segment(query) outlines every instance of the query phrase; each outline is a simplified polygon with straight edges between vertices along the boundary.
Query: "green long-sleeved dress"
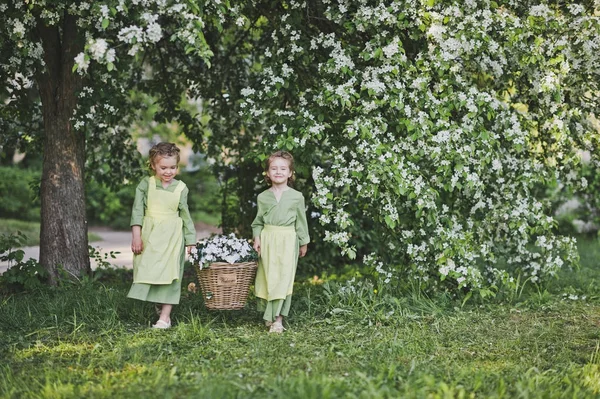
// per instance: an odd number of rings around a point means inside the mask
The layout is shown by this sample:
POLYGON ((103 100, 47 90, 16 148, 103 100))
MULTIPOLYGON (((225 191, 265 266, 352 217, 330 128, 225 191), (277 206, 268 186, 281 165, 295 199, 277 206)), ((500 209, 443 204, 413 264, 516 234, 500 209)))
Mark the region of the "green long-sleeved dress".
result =
POLYGON ((304 197, 299 191, 290 188, 283 192, 278 203, 274 193, 269 189, 259 194, 257 201, 258 205, 257 214, 252 224, 253 237, 261 237, 261 254, 255 284, 255 293, 257 297, 264 300, 259 302, 259 310, 264 312, 264 319, 273 322, 278 315, 287 316, 291 303, 291 298, 298 259, 299 247, 310 242, 308 230, 304 197))
MULTIPOLYGON (((149 193, 158 193, 157 198, 168 193, 179 194, 179 198, 176 198, 174 218, 181 218, 181 235, 179 240, 169 240, 169 244, 164 248, 164 254, 175 254, 178 258, 179 269, 165 282, 165 277, 153 275, 149 277, 140 272, 141 266, 141 255, 134 255, 134 281, 127 297, 146 301, 164 304, 178 304, 180 299, 184 265, 185 261, 185 245, 195 245, 196 239, 195 228, 187 204, 188 189, 182 181, 174 180, 165 190, 159 180, 151 177, 146 177, 138 184, 132 211, 130 226, 138 225, 142 226, 142 240, 148 237, 148 229, 156 225, 152 217, 149 217, 148 200, 149 193), (154 182, 153 191, 150 182, 154 182), (179 248, 168 248, 175 245, 179 248)), ((153 207, 159 210, 163 208, 161 203, 155 201, 153 207)), ((150 243, 144 241, 144 251, 148 250, 150 243)))

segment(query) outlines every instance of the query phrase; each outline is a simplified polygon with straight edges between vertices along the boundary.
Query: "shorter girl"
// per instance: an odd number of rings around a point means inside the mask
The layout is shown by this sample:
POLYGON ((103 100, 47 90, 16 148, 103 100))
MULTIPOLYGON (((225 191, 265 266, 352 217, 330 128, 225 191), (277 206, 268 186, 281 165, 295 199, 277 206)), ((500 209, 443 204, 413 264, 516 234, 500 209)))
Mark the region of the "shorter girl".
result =
POLYGON ((297 266, 298 258, 306 255, 309 238, 304 199, 302 194, 290 187, 294 179, 294 168, 292 154, 284 151, 279 151, 272 154, 268 159, 266 165, 266 182, 272 186, 257 196, 258 210, 252 225, 255 249, 259 255, 259 263, 255 283, 255 293, 259 300, 259 311, 264 311, 263 317, 270 328, 270 332, 279 333, 283 332, 283 316, 287 316, 290 308, 293 284, 297 266))
POLYGON ((179 303, 185 258, 184 253, 184 246, 188 246, 188 252, 196 241, 195 227, 190 215, 187 203, 188 189, 184 183, 175 179, 178 171, 178 164, 180 159, 179 150, 175 144, 163 142, 155 145, 150 151, 149 163, 154 176, 144 178, 137 187, 130 224, 132 228, 132 242, 134 278, 128 297, 145 301, 155 302, 159 320, 151 327, 163 329, 170 328, 171 324, 170 314, 173 305, 179 303))

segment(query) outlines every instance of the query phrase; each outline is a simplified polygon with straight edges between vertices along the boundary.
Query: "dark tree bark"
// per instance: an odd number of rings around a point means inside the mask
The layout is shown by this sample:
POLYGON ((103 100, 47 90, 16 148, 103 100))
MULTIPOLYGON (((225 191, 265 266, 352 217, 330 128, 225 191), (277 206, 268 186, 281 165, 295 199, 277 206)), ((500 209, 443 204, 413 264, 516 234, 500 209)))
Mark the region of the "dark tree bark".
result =
POLYGON ((83 50, 83 41, 77 27, 75 17, 65 14, 62 26, 45 26, 43 22, 38 22, 37 30, 44 50, 45 71, 37 77, 42 104, 44 125, 42 178, 40 191, 41 207, 40 264, 49 272, 51 284, 56 284, 61 267, 71 275, 79 277, 90 272, 85 205, 84 167, 85 163, 85 133, 75 131, 71 119, 77 103, 77 94, 83 82, 80 75, 72 72, 75 56, 83 50))

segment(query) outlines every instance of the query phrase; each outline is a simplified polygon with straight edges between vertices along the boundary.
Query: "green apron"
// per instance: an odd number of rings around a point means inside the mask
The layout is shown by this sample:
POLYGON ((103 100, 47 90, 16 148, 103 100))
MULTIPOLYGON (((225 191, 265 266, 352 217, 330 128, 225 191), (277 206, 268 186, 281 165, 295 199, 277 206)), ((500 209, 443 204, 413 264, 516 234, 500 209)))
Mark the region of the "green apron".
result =
POLYGON ((179 304, 184 258, 183 223, 178 210, 181 193, 186 186, 180 181, 173 192, 164 191, 156 189, 156 181, 154 177, 150 177, 148 191, 147 204, 142 227, 142 240, 144 247, 142 253, 134 256, 134 282, 127 296, 131 298, 158 303, 179 304))

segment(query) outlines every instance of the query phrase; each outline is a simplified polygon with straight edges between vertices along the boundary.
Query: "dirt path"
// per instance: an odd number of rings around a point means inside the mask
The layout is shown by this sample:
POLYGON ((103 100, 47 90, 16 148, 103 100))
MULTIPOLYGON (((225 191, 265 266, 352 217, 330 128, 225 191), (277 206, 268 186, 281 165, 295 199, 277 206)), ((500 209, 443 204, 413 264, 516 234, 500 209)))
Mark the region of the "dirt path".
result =
MULTIPOLYGON (((133 254, 131 250, 131 231, 117 231, 102 227, 91 227, 88 231, 101 237, 101 241, 90 242, 90 244, 102 253, 106 253, 115 252, 115 259, 109 259, 109 263, 117 267, 124 267, 128 268, 132 267, 133 254)), ((207 237, 214 233, 220 232, 219 229, 213 226, 200 224, 196 225, 197 237, 199 239, 207 237)), ((22 248, 25 253, 24 260, 32 258, 39 260, 39 246, 27 247, 22 248)), ((0 274, 7 270, 8 266, 7 262, 0 262, 0 274)), ((92 258, 92 268, 97 267, 96 263, 92 258)))

